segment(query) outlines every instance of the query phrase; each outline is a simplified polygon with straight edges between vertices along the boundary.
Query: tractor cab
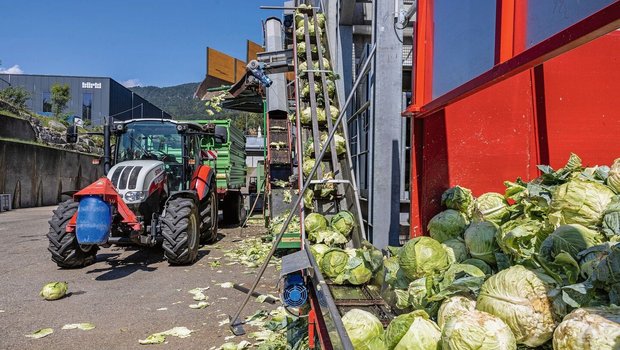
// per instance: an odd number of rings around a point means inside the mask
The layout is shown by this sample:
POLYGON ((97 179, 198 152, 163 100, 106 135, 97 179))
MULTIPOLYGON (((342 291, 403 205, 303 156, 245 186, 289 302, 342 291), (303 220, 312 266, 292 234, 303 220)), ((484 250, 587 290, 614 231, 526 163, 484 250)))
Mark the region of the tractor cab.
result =
POLYGON ((116 123, 114 129, 117 139, 114 158, 117 166, 126 161, 149 160, 162 162, 167 175, 166 186, 166 192, 183 190, 188 188, 191 175, 195 164, 200 164, 199 140, 195 137, 185 137, 189 124, 182 124, 169 120, 131 120, 133 121, 116 123))

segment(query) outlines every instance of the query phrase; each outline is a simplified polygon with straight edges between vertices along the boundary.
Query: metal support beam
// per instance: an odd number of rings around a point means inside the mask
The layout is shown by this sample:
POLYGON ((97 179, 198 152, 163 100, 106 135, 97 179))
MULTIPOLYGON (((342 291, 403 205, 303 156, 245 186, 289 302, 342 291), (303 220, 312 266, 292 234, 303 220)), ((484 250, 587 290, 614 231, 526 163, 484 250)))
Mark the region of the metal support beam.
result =
POLYGON ((371 89, 372 93, 371 106, 371 131, 369 136, 371 159, 371 164, 369 171, 371 182, 369 198, 370 202, 369 215, 370 223, 369 236, 376 247, 383 248, 389 245, 398 245, 399 241, 400 184, 401 169, 404 165, 401 161, 401 131, 402 79, 402 49, 403 31, 398 29, 396 15, 403 6, 403 0, 395 1, 374 1, 373 35, 372 40, 377 46, 377 54, 371 74, 371 89))
MULTIPOLYGON (((288 114, 288 100, 286 92, 286 79, 284 73, 278 73, 274 74, 268 74, 273 83, 267 90, 267 112, 280 111, 288 114)), ((282 51, 283 47, 281 21, 274 17, 267 19, 265 25, 265 34, 266 52, 282 51)))

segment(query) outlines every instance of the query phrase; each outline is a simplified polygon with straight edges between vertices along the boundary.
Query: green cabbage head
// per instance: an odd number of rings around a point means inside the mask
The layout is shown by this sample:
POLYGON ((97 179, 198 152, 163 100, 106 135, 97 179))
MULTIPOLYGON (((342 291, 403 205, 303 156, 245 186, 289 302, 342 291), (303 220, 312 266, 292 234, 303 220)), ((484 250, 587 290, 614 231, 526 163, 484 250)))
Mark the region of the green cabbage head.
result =
POLYGON ((554 281, 549 276, 531 271, 520 265, 515 265, 488 278, 481 287, 476 306, 477 310, 487 312, 499 318, 509 326, 516 339, 517 343, 532 347, 540 346, 551 339, 556 325, 552 308, 552 301, 547 297, 553 286, 554 281))
POLYGON ((620 194, 620 158, 619 158, 614 161, 614 162, 610 169, 607 179, 607 184, 616 194, 620 194))
POLYGON ((462 213, 456 210, 448 209, 434 216, 428 224, 427 228, 430 233, 430 237, 442 243, 449 239, 460 237, 463 233, 469 223, 467 217, 462 213))
POLYGON ((549 215, 549 221, 556 226, 564 224, 580 224, 584 226, 595 226, 601 223, 604 210, 611 201, 614 194, 608 187, 597 182, 582 181, 574 179, 557 187, 554 192, 552 198, 549 215))
MULTIPOLYGON (((305 26, 303 25, 296 29, 296 35, 298 40, 305 40, 305 26)), ((308 28, 309 26, 310 41, 315 36, 315 32, 316 30, 312 20, 309 19, 308 28)), ((320 36, 322 32, 320 28, 317 28, 320 36)), ((304 24, 303 21, 302 24, 304 24)))
MULTIPOLYGON (((314 158, 305 158, 303 159, 302 170, 303 174, 307 177, 310 173, 316 162, 314 158)), ((324 169, 325 167, 322 163, 321 165, 321 169, 324 169)), ((316 172, 314 177, 316 178, 316 172)))
POLYGON ((400 315, 390 322, 386 330, 384 338, 387 350, 440 350, 440 344, 441 332, 438 326, 429 317, 427 313, 421 310, 417 310, 407 314, 400 315))
POLYGON ((407 299, 408 305, 412 306, 415 309, 424 309, 429 311, 429 313, 434 314, 439 303, 434 303, 428 300, 431 295, 432 291, 429 284, 432 284, 432 279, 427 279, 426 277, 422 277, 411 282, 407 289, 408 297, 407 299))
POLYGON ((540 248, 540 253, 542 257, 549 261, 553 261, 556 256, 562 252, 566 252, 576 260, 578 253, 586 249, 602 243, 604 238, 599 232, 589 229, 579 224, 567 224, 560 226, 544 240, 540 248))
POLYGON ((442 195, 441 200, 441 204, 447 207, 447 208, 457 210, 464 213, 470 217, 473 207, 474 199, 471 190, 461 187, 457 185, 445 191, 442 195))
POLYGON ((353 346, 354 350, 378 350, 385 349, 383 342, 383 326, 379 319, 371 313, 360 309, 351 309, 342 317, 342 321, 353 346))
POLYGON ((611 251, 611 246, 609 242, 602 244, 598 245, 579 252, 578 257, 580 272, 582 278, 587 279, 592 275, 597 268, 601 261, 607 257, 611 251))
POLYGON ((489 264, 495 264, 496 262, 495 253, 500 249, 496 241, 496 237, 498 228, 494 223, 487 221, 483 221, 481 222, 474 222, 465 230, 464 237, 465 244, 471 256, 484 261, 489 264))
POLYGON ((346 237, 350 237, 351 233, 353 229, 356 225, 354 217, 352 213, 348 211, 344 210, 339 212, 331 218, 330 227, 346 237))
MULTIPOLYGON (((307 58, 306 57, 306 45, 305 41, 299 41, 297 44, 297 54, 303 59, 307 58)), ((311 52, 315 55, 318 51, 317 46, 313 44, 311 44, 311 52)), ((303 26, 303 22, 300 22, 302 26, 303 26)))
POLYGON ((327 224, 327 219, 322 215, 318 213, 310 213, 305 217, 304 222, 305 229, 307 233, 311 233, 320 230, 326 229, 328 225, 327 224))
MULTIPOLYGON (((300 122, 304 125, 310 125, 312 122, 312 115, 310 107, 305 107, 307 108, 303 109, 300 115, 300 122)), ((327 115, 325 109, 321 108, 316 108, 317 123, 322 124, 327 123, 326 116, 327 115)), ((339 114, 338 108, 330 104, 330 115, 332 119, 332 122, 336 120, 339 114)), ((308 93, 309 95, 309 90, 308 93)), ((319 92, 321 91, 316 91, 319 92)))
MULTIPOLYGON (((334 136, 333 141, 335 142, 337 155, 342 155, 346 153, 346 148, 345 139, 340 135, 336 133, 334 136)), ((321 137, 321 142, 322 148, 327 138, 328 134, 322 134, 321 137)))
POLYGON ((399 264, 399 260, 398 256, 392 256, 383 260, 383 264, 385 275, 385 282, 389 285, 394 288, 401 289, 407 289, 410 281, 405 275, 404 271, 400 268, 399 264))
MULTIPOLYGON (((327 123, 327 114, 325 110, 321 108, 317 108, 317 120, 319 124, 323 124, 327 123)), ((338 118, 339 112, 338 108, 332 105, 330 105, 330 116, 333 122, 338 118)), ((308 119, 308 122, 304 124, 310 124, 311 120, 312 119, 308 119)), ((301 122, 304 123, 304 121, 301 122)))
POLYGON ((606 208, 603 214, 602 227, 603 231, 609 240, 613 242, 620 242, 620 195, 615 195, 612 199, 610 203, 606 208))
POLYGON ((316 261, 317 265, 320 265, 320 262, 323 256, 330 248, 330 247, 324 244, 314 244, 310 246, 310 250, 316 261))
POLYGON ((314 191, 308 189, 304 192, 303 199, 303 203, 305 208, 310 210, 314 210, 314 191))
POLYGON ((508 326, 499 318, 485 312, 474 310, 459 313, 448 319, 442 330, 442 350, 461 350, 465 349, 488 350, 516 350, 517 348, 515 337, 508 326))
POLYGON ((461 264, 472 265, 480 269, 485 275, 489 275, 493 274, 493 271, 491 267, 484 261, 479 259, 474 258, 470 258, 461 262, 461 264))
POLYGON ((601 307, 593 307, 576 309, 566 316, 556 329, 553 336, 553 349, 572 350, 592 349, 603 350, 612 350, 620 348, 620 307, 615 306, 601 307))
POLYGON ((45 285, 40 292, 40 296, 47 300, 56 300, 61 298, 65 296, 67 292, 68 288, 68 284, 65 282, 50 282, 45 285))
POLYGON ((475 200, 474 207, 476 217, 500 225, 509 219, 510 215, 508 208, 508 204, 503 195, 494 192, 490 192, 482 195, 475 200))
POLYGON ((349 254, 343 250, 336 248, 331 248, 323 254, 323 257, 321 258, 320 267, 321 272, 330 278, 335 278, 345 271, 349 260, 349 254))
POLYGON ((522 262, 531 258, 533 254, 537 253, 542 242, 546 237, 546 232, 542 222, 535 220, 525 219, 511 220, 501 226, 497 233, 496 240, 500 247, 504 253, 511 256, 516 262, 522 262))
POLYGON ((597 287, 605 290, 609 292, 609 298, 611 303, 618 305, 620 305, 620 244, 614 244, 610 249, 608 255, 604 257, 592 272, 589 280, 597 287))
POLYGON ((463 240, 459 238, 453 238, 455 239, 450 239, 443 242, 442 245, 446 251, 448 255, 449 264, 461 262, 470 257, 468 253, 467 248, 463 240))
POLYGON ((438 312, 437 319, 438 326, 443 329, 446 322, 451 318, 461 313, 464 313, 475 310, 476 302, 470 298, 460 295, 454 295, 444 300, 441 305, 438 312))
POLYGON ((322 13, 317 13, 316 16, 316 20, 319 26, 319 27, 323 28, 325 23, 325 15, 322 13))
POLYGON ((372 271, 367 267, 365 263, 362 262, 348 271, 347 272, 347 279, 350 284, 355 285, 361 285, 369 282, 372 277, 372 271))
MULTIPOLYGON (((335 142, 337 155, 342 155, 346 153, 346 146, 345 139, 340 135, 335 133, 333 140, 335 142)), ((309 140, 304 147, 304 156, 310 156, 314 154, 314 145, 312 140, 309 140)), ((324 146, 328 135, 325 133, 320 136, 321 143, 320 145, 319 152, 324 146)), ((328 152, 330 149, 329 144, 328 146, 328 152)))
POLYGON ((448 267, 448 254, 439 242, 429 237, 417 237, 407 242, 402 248, 399 254, 399 264, 406 277, 412 280, 419 278, 426 274, 432 274, 440 272, 444 270, 448 267))
POLYGON ((338 232, 329 228, 321 229, 308 233, 308 238, 311 242, 318 243, 323 243, 329 246, 337 246, 346 244, 349 240, 347 238, 338 232))

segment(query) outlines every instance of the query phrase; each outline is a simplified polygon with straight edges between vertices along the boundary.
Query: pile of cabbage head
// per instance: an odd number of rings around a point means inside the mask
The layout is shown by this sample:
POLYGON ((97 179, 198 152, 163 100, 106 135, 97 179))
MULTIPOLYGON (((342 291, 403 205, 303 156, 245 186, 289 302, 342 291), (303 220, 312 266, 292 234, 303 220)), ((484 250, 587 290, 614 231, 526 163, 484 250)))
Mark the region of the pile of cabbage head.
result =
POLYGON ((543 176, 528 182, 519 179, 505 182, 505 193, 485 193, 476 198, 469 189, 458 186, 446 190, 440 199, 444 209, 430 220, 427 227, 429 235, 409 240, 403 247, 390 247, 390 256, 384 257, 382 269, 378 274, 382 280, 385 299, 398 315, 384 330, 374 315, 347 317, 345 327, 349 330, 365 319, 364 332, 350 331, 349 335, 356 349, 366 349, 366 339, 382 339, 381 347, 374 343, 372 349, 518 349, 527 348, 558 349, 620 349, 620 244, 620 158, 610 166, 585 167, 574 153, 563 168, 555 170, 548 166, 539 166, 543 176))
POLYGON ((354 215, 348 211, 340 211, 329 219, 318 213, 309 213, 304 220, 304 227, 308 239, 312 244, 310 249, 321 272, 325 277, 331 279, 333 283, 340 284, 360 285, 367 284, 381 269, 383 265, 383 255, 381 251, 375 248, 369 242, 363 242, 360 249, 345 248, 350 241, 352 233, 356 226, 354 215))

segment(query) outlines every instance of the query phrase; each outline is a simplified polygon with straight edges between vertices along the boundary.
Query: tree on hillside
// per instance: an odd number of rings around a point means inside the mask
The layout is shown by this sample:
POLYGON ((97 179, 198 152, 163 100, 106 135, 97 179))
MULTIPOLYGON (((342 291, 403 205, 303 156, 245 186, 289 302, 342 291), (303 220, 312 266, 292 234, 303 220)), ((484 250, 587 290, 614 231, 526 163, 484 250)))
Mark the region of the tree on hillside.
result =
POLYGON ((52 85, 50 90, 51 92, 52 112, 57 119, 62 114, 71 98, 69 84, 56 84, 58 83, 52 85))
POLYGON ((0 101, 8 109, 12 112, 17 113, 26 109, 27 109, 26 103, 29 98, 30 100, 30 95, 28 91, 21 87, 15 86, 10 86, 0 91, 0 101))

